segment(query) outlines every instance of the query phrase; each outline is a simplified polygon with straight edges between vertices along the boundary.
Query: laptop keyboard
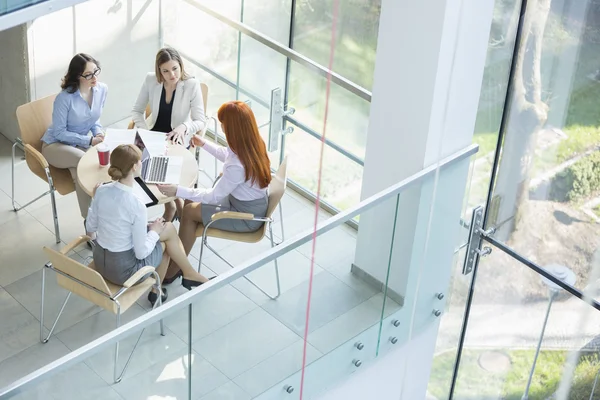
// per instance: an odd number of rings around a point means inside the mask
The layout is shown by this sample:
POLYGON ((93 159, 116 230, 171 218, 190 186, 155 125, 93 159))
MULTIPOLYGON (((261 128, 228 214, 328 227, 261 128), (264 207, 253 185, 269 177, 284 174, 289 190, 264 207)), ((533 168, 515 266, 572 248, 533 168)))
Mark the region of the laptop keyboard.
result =
POLYGON ((162 157, 153 157, 152 159, 151 168, 148 175, 148 181, 153 182, 165 182, 166 178, 168 163, 169 159, 166 157, 162 157))

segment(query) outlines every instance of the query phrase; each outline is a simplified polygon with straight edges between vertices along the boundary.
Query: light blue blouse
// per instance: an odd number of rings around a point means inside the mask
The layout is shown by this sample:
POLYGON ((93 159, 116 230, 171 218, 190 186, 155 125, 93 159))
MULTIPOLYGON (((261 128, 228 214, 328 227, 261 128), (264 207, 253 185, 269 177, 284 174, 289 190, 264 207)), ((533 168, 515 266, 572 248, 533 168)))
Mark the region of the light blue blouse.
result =
POLYGON ((79 90, 71 93, 64 90, 59 93, 54 101, 52 119, 52 123, 44 135, 41 140, 46 143, 50 144, 58 142, 66 144, 85 148, 89 147, 90 141, 89 131, 94 136, 101 132, 102 127, 99 121, 106 99, 108 89, 105 84, 99 82, 93 89, 93 98, 91 108, 88 104, 82 97, 79 90))

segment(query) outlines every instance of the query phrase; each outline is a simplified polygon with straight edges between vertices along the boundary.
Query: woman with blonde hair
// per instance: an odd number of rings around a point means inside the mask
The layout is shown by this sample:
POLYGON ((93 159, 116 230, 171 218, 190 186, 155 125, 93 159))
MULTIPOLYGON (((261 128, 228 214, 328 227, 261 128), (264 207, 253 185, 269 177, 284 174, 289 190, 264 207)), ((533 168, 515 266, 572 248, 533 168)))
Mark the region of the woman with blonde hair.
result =
MULTIPOLYGON (((182 285, 188 289, 198 286, 207 281, 205 277, 197 272, 188 261, 181 242, 173 225, 160 218, 148 225, 147 207, 133 194, 134 177, 141 169, 141 151, 132 144, 120 145, 111 153, 109 173, 113 182, 96 187, 88 214, 86 229, 89 234, 96 234, 93 258, 97 271, 108 280, 116 284, 122 284, 137 271, 145 266, 155 267, 160 278, 164 277, 170 258, 176 261, 183 273, 182 285)), ((157 294, 150 291, 148 298, 152 305, 157 299, 157 294)), ((161 298, 166 301, 167 296, 166 289, 161 298)))
MULTIPOLYGON (((268 187, 271 180, 270 162, 265 144, 260 135, 253 112, 247 104, 241 101, 230 101, 222 105, 218 111, 218 117, 229 147, 220 147, 206 141, 199 135, 195 135, 192 139, 193 144, 202 148, 224 163, 222 175, 212 189, 194 189, 173 185, 159 185, 159 191, 168 196, 175 196, 195 202, 185 205, 179 231, 179 235, 186 253, 189 253, 196 239, 195 233, 200 222, 205 225, 210 221, 213 214, 223 211, 233 211, 252 214, 256 217, 266 217, 268 203, 268 187)), ((223 219, 213 223, 210 227, 233 232, 252 232, 261 228, 264 222, 228 219, 223 219)), ((163 283, 170 283, 182 275, 181 266, 173 259, 163 283)))
MULTIPOLYGON (((188 147, 192 136, 204 128, 206 121, 203 98, 199 82, 193 77, 188 75, 185 70, 183 61, 179 53, 173 48, 166 47, 159 50, 155 59, 155 71, 147 74, 131 113, 136 127, 166 133, 169 139, 176 143, 188 147), (144 114, 148 105, 151 112, 149 120, 146 120, 144 114)), ((165 212, 162 216, 170 222, 176 214, 177 210, 181 211, 184 201, 180 201, 176 206, 173 202, 165 204, 165 212)))

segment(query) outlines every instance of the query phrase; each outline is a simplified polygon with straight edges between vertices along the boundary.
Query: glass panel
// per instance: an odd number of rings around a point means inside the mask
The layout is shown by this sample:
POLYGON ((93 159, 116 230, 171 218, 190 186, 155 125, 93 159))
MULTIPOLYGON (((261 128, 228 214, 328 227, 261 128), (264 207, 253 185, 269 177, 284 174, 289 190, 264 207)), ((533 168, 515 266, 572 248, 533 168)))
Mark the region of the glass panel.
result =
POLYGON ((519 13, 521 5, 521 0, 505 0, 495 2, 494 11, 483 79, 474 133, 473 142, 480 146, 473 172, 473 185, 469 198, 469 209, 486 203, 500 126, 509 79, 509 75, 516 38, 516 29, 519 22, 519 13))
MULTIPOLYGON (((326 138, 362 160, 365 154, 366 138, 369 117, 370 103, 358 97, 354 94, 332 83, 330 94, 326 138)), ((320 76, 300 65, 292 63, 290 75, 289 104, 297 110, 293 117, 317 133, 322 134, 325 109, 326 78, 320 76)))
POLYGON ((24 8, 38 4, 49 0, 2 0, 0 3, 0 15, 2 15, 17 11, 24 8))
MULTIPOLYGON (((384 318, 394 304, 384 305, 379 352, 386 353, 401 344, 422 337, 426 331, 437 331, 438 319, 444 314, 448 299, 448 282, 454 266, 453 261, 457 259, 456 250, 464 240, 463 228, 461 224, 461 217, 468 191, 469 172, 472 161, 467 158, 441 168, 426 178, 422 184, 416 184, 401 195, 398 208, 397 223, 391 260, 385 282, 388 295, 403 307, 393 318, 384 318)), ((376 221, 361 219, 359 233, 367 227, 366 235, 373 236, 365 223, 380 225, 385 217, 380 215, 376 221)), ((450 332, 441 330, 438 339, 443 340, 452 340, 450 332)), ((363 256, 363 263, 368 259, 363 256)))
MULTIPOLYGON (((597 38, 598 5, 594 2, 588 1, 573 2, 568 8, 558 1, 552 1, 548 8, 529 7, 526 21, 532 24, 531 33, 524 36, 514 82, 515 88, 508 116, 508 121, 489 216, 489 225, 496 227, 495 237, 511 246, 524 255, 541 263, 560 262, 573 269, 579 278, 577 286, 583 289, 590 281, 589 259, 597 248, 600 193, 600 182, 597 171, 600 165, 597 148, 600 143, 600 108, 592 106, 600 95, 598 67, 600 58, 600 43, 597 38)), ((520 290, 522 282, 512 279, 500 269, 497 279, 506 283, 508 292, 520 290)))
MULTIPOLYGON (((372 85, 379 20, 381 8, 381 0, 354 0, 339 2, 338 20, 336 25, 333 70, 353 82, 370 90, 372 85)), ((332 20, 333 0, 315 2, 297 1, 296 6, 294 40, 294 49, 320 64, 325 66, 329 64, 331 35, 333 27, 332 20)))
MULTIPOLYGON (((233 82, 236 82, 238 51, 238 32, 221 22, 198 9, 188 2, 182 1, 173 1, 163 6, 163 39, 166 45, 171 45, 181 52, 183 56, 188 57, 209 68, 233 82)), ((223 2, 211 1, 207 5, 230 18, 239 20, 241 12, 241 0, 223 2)))
MULTIPOLYGON (((600 395, 598 386, 592 396, 600 364, 598 358, 597 327, 600 322, 600 313, 585 303, 559 288, 497 248, 493 248, 492 254, 480 261, 475 295, 471 306, 469 323, 454 398, 519 399, 538 399, 557 398, 580 399, 597 399, 600 395), (539 356, 532 373, 537 347, 541 339, 541 346, 539 356), (498 273, 509 275, 511 280, 498 280, 498 273), (522 283, 518 288, 512 285, 513 281, 522 283), (528 389, 530 373, 532 378, 528 389)), ((441 352, 434 359, 430 388, 431 394, 439 398, 447 395, 445 384, 451 376, 454 356, 453 352, 441 352)), ((562 265, 558 259, 552 263, 542 265, 565 282, 572 284, 577 278, 572 270, 562 265)), ((599 261, 595 258, 592 269, 597 273, 599 261)))
POLYGON ((468 179, 469 185, 464 199, 461 226, 458 233, 452 266, 450 282, 445 298, 446 304, 440 319, 440 326, 436 343, 435 354, 445 353, 447 374, 431 374, 429 383, 430 393, 434 387, 438 398, 448 398, 454 365, 458 353, 458 346, 462 330, 462 325, 466 310, 466 304, 473 275, 464 275, 463 270, 469 231, 473 208, 485 204, 492 174, 492 170, 508 83, 509 72, 515 43, 516 29, 519 20, 520 0, 507 0, 495 3, 490 35, 474 133, 472 142, 479 145, 479 151, 472 160, 468 179))
MULTIPOLYGON (((288 387, 293 391, 291 398, 307 398, 334 384, 374 357, 383 295, 381 289, 364 277, 355 273, 352 263, 356 246, 356 231, 345 224, 317 237, 313 269, 311 274, 312 241, 278 257, 279 277, 281 296, 275 300, 270 300, 261 289, 273 296, 277 294, 277 278, 273 263, 269 263, 246 275, 259 288, 242 278, 208 295, 194 306, 193 347, 206 361, 223 373, 228 380, 213 392, 223 398, 236 396, 263 399, 281 399, 288 387), (306 312, 310 293, 310 313, 306 312), (303 364, 304 368, 304 383, 301 390, 303 364)), ((309 202, 291 191, 287 191, 282 201, 284 233, 288 237, 314 228, 315 209, 309 202)), ((209 238, 208 242, 224 259, 236 266, 262 254, 272 247, 268 237, 255 245, 209 238)), ((228 272, 232 268, 211 251, 204 249, 202 272, 207 276, 228 272)), ((180 312, 166 320, 169 329, 181 335, 184 314, 180 312)), ((277 221, 273 226, 274 241, 280 242, 282 222, 276 209, 277 221)), ((193 262, 200 253, 200 240, 191 251, 193 262)), ((397 198, 392 198, 376 207, 394 207, 397 198)), ((330 214, 320 211, 317 216, 319 222, 329 218, 330 214)))
MULTIPOLYGON (((344 209, 357 204, 360 199, 362 176, 362 167, 325 144, 323 159, 321 194, 322 199, 340 209, 344 209)), ((318 186, 318 176, 321 147, 321 141, 295 125, 294 132, 286 136, 285 150, 290 162, 289 169, 289 178, 312 193, 316 193, 318 186)))

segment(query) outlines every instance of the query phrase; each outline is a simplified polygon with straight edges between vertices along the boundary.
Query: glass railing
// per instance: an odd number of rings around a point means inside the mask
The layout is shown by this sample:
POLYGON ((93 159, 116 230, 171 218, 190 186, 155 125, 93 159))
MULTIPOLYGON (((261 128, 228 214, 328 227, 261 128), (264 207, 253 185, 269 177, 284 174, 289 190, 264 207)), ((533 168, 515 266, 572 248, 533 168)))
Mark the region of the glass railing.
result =
MULTIPOLYGON (((280 229, 283 224, 287 239, 273 248, 267 238, 255 244, 232 244, 222 239, 208 238, 207 243, 236 268, 231 268, 218 256, 205 248, 200 272, 217 278, 190 292, 178 286, 178 281, 169 287, 170 300, 153 311, 142 298, 136 310, 122 317, 127 323, 114 330, 114 314, 103 311, 75 326, 62 330, 41 346, 52 346, 55 342, 68 349, 66 355, 24 377, 16 370, 2 380, 15 381, 0 391, 0 400, 52 393, 53 398, 65 398, 84 392, 94 397, 138 399, 158 398, 219 399, 223 398, 304 399, 312 398, 377 358, 403 347, 426 330, 435 328, 444 309, 444 286, 432 291, 430 283, 451 272, 448 261, 461 241, 460 211, 465 192, 456 189, 457 179, 464 183, 478 146, 472 145, 331 217, 319 210, 310 210, 300 218, 319 221, 314 227, 297 232, 297 225, 287 220, 276 222, 271 233, 276 243, 280 241, 280 229), (346 222, 358 216, 362 217, 358 231, 346 226, 346 222), (128 366, 119 384, 112 384, 114 377, 128 366), (115 365, 115 346, 118 341, 121 351, 115 365), (163 337, 158 322, 164 322, 163 337)), ((192 251, 192 256, 199 255, 199 240, 192 251)), ((283 207, 294 207, 288 198, 283 207)))
MULTIPOLYGON (((289 175, 291 186, 311 200, 316 199, 319 153, 316 149, 325 135, 325 152, 320 199, 323 208, 334 213, 357 204, 360 198, 371 93, 355 81, 369 86, 373 71, 375 46, 378 9, 374 7, 367 13, 359 12, 363 4, 343 5, 343 9, 367 19, 357 24, 364 28, 356 39, 347 37, 350 30, 339 32, 340 38, 336 47, 332 72, 323 66, 329 58, 330 46, 331 20, 327 26, 327 16, 310 15, 314 20, 310 26, 306 25, 309 10, 301 5, 277 1, 264 2, 248 1, 223 4, 211 1, 177 0, 162 8, 163 43, 178 49, 185 57, 186 66, 195 76, 209 86, 208 115, 214 113, 222 102, 236 98, 250 101, 265 140, 268 144, 273 136, 271 110, 280 107, 284 134, 269 154, 276 166, 286 155, 295 160, 289 175), (330 77, 331 84, 327 122, 324 126, 325 97, 326 83, 330 77), (277 88, 281 89, 281 105, 272 106, 271 91, 277 88), (348 63, 353 57, 362 60, 351 68, 348 63), (204 35, 195 35, 195 26, 202 26, 204 35), (352 50, 351 43, 361 48, 352 50), (310 37, 313 41, 313 47, 307 41, 310 37)), ((216 134, 225 139, 218 126, 216 134)))

